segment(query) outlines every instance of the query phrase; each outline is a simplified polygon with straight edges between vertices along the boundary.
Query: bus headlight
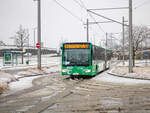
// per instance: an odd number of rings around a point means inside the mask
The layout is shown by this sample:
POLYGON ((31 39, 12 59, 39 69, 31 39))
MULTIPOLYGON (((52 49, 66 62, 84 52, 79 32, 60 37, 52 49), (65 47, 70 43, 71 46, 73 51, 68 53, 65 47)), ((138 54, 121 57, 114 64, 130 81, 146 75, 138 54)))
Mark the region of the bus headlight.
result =
POLYGON ((84 71, 87 73, 92 72, 90 71, 92 70, 88 69, 84 71))
POLYGON ((68 73, 68 69, 63 69, 62 72, 66 73, 67 71, 68 73))

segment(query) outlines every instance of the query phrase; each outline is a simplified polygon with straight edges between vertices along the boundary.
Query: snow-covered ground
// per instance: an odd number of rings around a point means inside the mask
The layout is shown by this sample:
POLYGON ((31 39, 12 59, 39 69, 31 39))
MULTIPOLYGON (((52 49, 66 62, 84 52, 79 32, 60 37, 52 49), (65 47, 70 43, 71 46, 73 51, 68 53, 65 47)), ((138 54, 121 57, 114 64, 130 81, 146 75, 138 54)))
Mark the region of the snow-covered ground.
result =
POLYGON ((133 67, 133 73, 129 73, 129 69, 128 65, 129 63, 127 62, 126 61, 124 66, 122 62, 120 63, 115 67, 111 70, 110 69, 109 73, 117 76, 129 78, 138 79, 150 80, 150 62, 149 60, 145 61, 147 60, 136 60, 135 63, 135 67, 133 67))
POLYGON ((94 79, 101 82, 117 83, 119 84, 128 85, 145 84, 150 84, 150 60, 136 60, 135 62, 135 66, 137 66, 133 68, 133 73, 129 73, 129 69, 128 66, 129 62, 127 61, 125 61, 125 65, 124 66, 122 62, 121 62, 116 66, 109 70, 105 73, 103 73, 95 77, 94 79))
MULTIPOLYGON (((3 87, 7 88, 8 86, 11 91, 16 91, 24 89, 32 86, 32 80, 36 78, 47 74, 48 73, 60 72, 61 69, 60 64, 61 58, 59 57, 53 57, 50 55, 44 55, 46 56, 42 56, 42 70, 38 70, 36 67, 37 63, 36 62, 36 57, 34 57, 30 58, 30 64, 28 65, 22 65, 22 67, 18 66, 10 67, 1 67, 0 76, 0 87, 3 87), (25 69, 14 74, 9 74, 4 71, 8 70, 14 71, 17 69, 25 69), (39 76, 34 76, 37 75, 39 76), (32 77, 27 77, 30 76, 32 77)), ((138 84, 143 84, 150 83, 150 61, 149 63, 148 60, 146 65, 145 62, 146 61, 136 61, 136 67, 133 69, 134 73, 128 73, 128 62, 125 62, 125 65, 122 65, 122 62, 117 65, 117 67, 115 67, 110 70, 108 70, 108 73, 102 74, 99 75, 94 78, 95 79, 99 81, 114 83, 127 84, 127 85, 138 84), (149 79, 149 80, 145 80, 131 79, 132 78, 149 79), (113 75, 107 74, 109 73, 113 74, 113 75), (116 76, 112 76, 114 75, 118 75, 116 76), (124 78, 127 77, 129 78, 124 78)))
POLYGON ((11 94, 12 94, 20 90, 21 90, 32 87, 32 80, 37 78, 42 76, 34 76, 32 77, 28 77, 22 78, 17 81, 11 82, 12 83, 8 84, 9 88, 9 91, 5 94, 3 94, 3 96, 6 95, 4 96, 11 94))
MULTIPOLYGON (((36 56, 31 56, 28 58, 29 57, 24 57, 24 64, 21 64, 21 57, 18 57, 18 64, 13 66, 11 65, 9 65, 3 66, 3 58, 0 58, 0 70, 9 69, 9 68, 12 69, 14 68, 17 69, 29 67, 29 66, 32 67, 37 65, 37 56, 35 55, 36 56), (26 64, 26 61, 29 60, 29 64, 26 64)), ((60 58, 58 59, 57 60, 58 56, 57 58, 52 56, 56 56, 56 54, 50 54, 48 55, 43 55, 41 56, 41 60, 42 66, 47 66, 48 64, 52 64, 50 65, 55 64, 53 65, 58 64, 56 65, 60 64, 60 58)))
MULTIPOLYGON (((16 66, 9 66, 3 67, 1 64, 0 71, 0 92, 1 94, 1 90, 5 89, 9 87, 10 90, 18 90, 27 88, 32 86, 32 80, 41 76, 36 76, 35 78, 35 75, 43 75, 49 73, 57 72, 60 71, 60 57, 51 57, 55 55, 45 55, 43 56, 42 57, 42 70, 39 70, 35 67, 37 67, 37 57, 34 56, 30 58, 30 64, 28 65, 24 64, 20 64, 16 66), (13 70, 15 73, 15 70, 20 70, 20 69, 23 71, 17 71, 17 73, 13 74, 13 70), (10 73, 6 73, 8 70, 12 72, 12 74, 10 73), (32 77, 27 77, 29 76, 34 76, 32 77), (4 87, 6 88, 3 88, 4 87)), ((23 59, 26 60, 26 59, 27 58, 23 59)), ((2 60, 2 59, 0 60, 1 62, 2 60)))
POLYGON ((150 84, 150 81, 148 80, 139 80, 141 79, 137 80, 139 79, 135 79, 120 77, 111 75, 107 73, 103 74, 102 74, 95 77, 94 79, 100 82, 101 82, 116 83, 124 85, 130 85, 145 84, 150 84))

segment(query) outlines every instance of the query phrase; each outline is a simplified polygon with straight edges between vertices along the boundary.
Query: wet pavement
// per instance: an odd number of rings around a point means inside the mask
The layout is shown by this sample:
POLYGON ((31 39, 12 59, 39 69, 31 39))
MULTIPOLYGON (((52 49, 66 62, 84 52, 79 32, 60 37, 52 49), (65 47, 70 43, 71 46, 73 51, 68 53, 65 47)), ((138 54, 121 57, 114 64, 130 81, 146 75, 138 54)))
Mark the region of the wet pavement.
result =
POLYGON ((109 81, 105 78, 115 79, 106 73, 108 72, 103 72, 98 75, 92 78, 84 78, 76 79, 67 78, 62 76, 58 73, 49 74, 45 76, 33 80, 33 87, 29 88, 13 93, 6 92, 0 96, 0 113, 57 113, 150 113, 150 94, 149 96, 150 88, 150 84, 146 81, 141 83, 139 82, 134 83, 126 84, 122 81, 126 81, 125 79, 121 78, 109 81))
POLYGON ((69 91, 72 92, 63 98, 59 99, 58 99, 49 107, 44 111, 41 113, 150 113, 150 94, 149 96, 150 89, 149 85, 144 84, 128 85, 118 84, 107 82, 100 82, 96 80, 92 79, 84 81, 81 84, 75 87, 71 90, 69 91))

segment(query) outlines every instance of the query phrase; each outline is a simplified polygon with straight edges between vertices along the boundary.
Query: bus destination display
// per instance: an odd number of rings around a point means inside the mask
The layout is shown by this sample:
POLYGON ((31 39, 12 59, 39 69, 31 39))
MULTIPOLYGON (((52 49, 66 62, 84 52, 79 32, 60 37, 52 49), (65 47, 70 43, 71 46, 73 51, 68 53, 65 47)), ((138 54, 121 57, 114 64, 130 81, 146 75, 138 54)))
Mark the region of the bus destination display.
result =
POLYGON ((89 45, 87 44, 66 44, 65 43, 64 48, 69 48, 67 49, 72 48, 89 48, 89 45))

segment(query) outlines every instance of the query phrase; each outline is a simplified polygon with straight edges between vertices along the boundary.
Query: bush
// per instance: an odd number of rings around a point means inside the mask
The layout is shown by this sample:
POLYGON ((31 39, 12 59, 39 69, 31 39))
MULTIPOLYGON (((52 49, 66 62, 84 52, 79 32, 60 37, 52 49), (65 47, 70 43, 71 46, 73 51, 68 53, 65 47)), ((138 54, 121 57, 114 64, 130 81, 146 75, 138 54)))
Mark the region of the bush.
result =
POLYGON ((5 83, 0 83, 0 93, 1 95, 4 91, 5 90, 9 89, 8 88, 8 85, 5 83))

